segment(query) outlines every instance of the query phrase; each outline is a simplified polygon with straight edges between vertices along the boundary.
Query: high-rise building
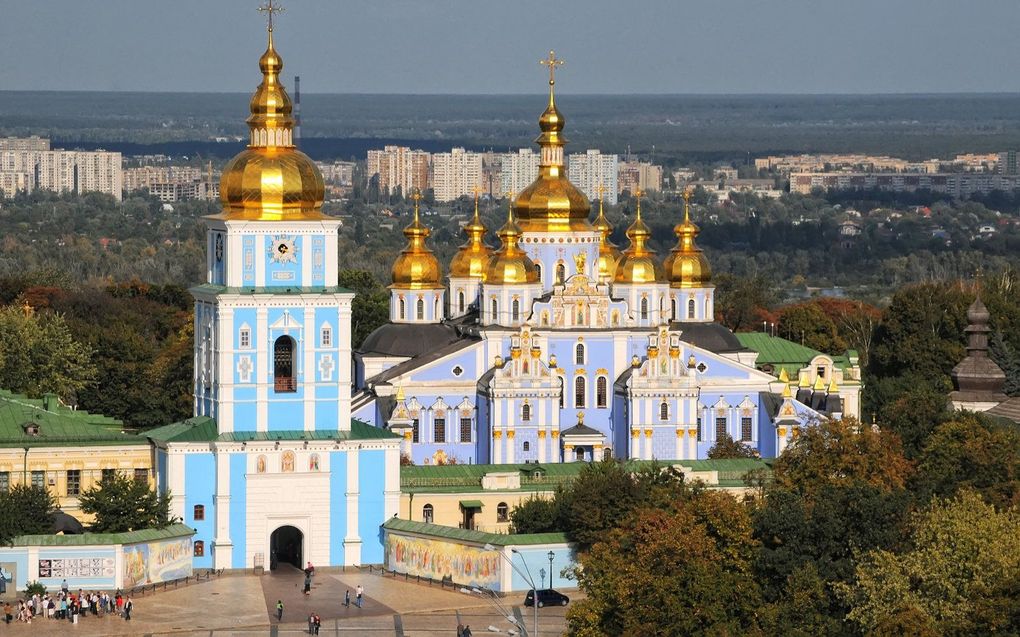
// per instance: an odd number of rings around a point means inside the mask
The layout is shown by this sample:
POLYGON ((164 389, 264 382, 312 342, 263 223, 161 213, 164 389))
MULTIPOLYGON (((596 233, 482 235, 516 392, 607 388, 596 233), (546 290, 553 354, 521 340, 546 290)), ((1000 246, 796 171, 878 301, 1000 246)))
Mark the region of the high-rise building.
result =
POLYGON ((570 181, 578 186, 589 199, 598 199, 600 185, 605 189, 605 202, 613 205, 617 204, 618 184, 618 156, 614 154, 603 154, 597 149, 591 149, 582 154, 578 153, 569 155, 568 172, 570 181))
POLYGON ((468 152, 463 148, 454 148, 448 153, 435 153, 432 157, 432 178, 431 183, 436 201, 451 201, 463 196, 471 195, 475 188, 483 187, 482 179, 483 167, 483 157, 482 153, 468 152))
POLYGON ((406 196, 416 189, 424 190, 430 187, 428 179, 431 154, 421 150, 413 150, 408 147, 390 145, 381 150, 369 150, 367 158, 367 173, 369 180, 377 176, 380 193, 390 194, 398 189, 406 196))
POLYGON ((632 193, 637 189, 648 192, 661 190, 662 180, 662 167, 647 162, 625 161, 619 164, 618 173, 618 193, 628 191, 632 193))
POLYGON ((515 153, 508 153, 501 155, 500 184, 500 195, 507 192, 518 193, 535 181, 538 176, 540 161, 540 155, 529 148, 524 148, 515 153))
POLYGON ((1018 170, 1018 155, 1017 151, 1007 151, 998 154, 998 165, 997 170, 999 175, 1015 175, 1020 174, 1020 170, 1018 170))
POLYGON ((7 187, 2 188, 8 196, 19 190, 30 192, 36 188, 80 194, 87 192, 101 192, 109 194, 120 200, 122 196, 123 175, 121 153, 117 152, 50 149, 50 140, 33 136, 26 138, 0 138, 0 183, 7 187))
POLYGON ((0 151, 4 151, 9 150, 13 151, 17 150, 32 151, 45 151, 50 150, 50 140, 33 135, 26 138, 10 137, 0 138, 0 151))

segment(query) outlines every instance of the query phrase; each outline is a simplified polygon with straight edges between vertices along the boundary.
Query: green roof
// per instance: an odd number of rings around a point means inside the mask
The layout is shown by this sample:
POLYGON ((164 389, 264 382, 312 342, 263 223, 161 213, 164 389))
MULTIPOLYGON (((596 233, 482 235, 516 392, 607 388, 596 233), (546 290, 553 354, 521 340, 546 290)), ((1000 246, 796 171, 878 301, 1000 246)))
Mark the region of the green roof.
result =
POLYGON ((121 422, 115 419, 72 409, 61 404, 54 395, 48 395, 41 399, 32 399, 0 389, 0 447, 92 446, 131 445, 148 445, 148 440, 144 437, 121 432, 121 422), (26 431, 30 425, 38 428, 37 433, 31 434, 26 431))
POLYGON ((814 357, 821 355, 829 356, 839 368, 844 369, 850 366, 849 356, 855 356, 856 352, 850 351, 843 355, 829 355, 786 339, 761 332, 744 332, 735 334, 742 346, 757 352, 758 356, 755 363, 758 368, 767 365, 772 366, 777 374, 782 367, 796 380, 795 374, 802 368, 809 364, 814 357))
POLYGON ((352 419, 350 431, 322 430, 291 430, 258 432, 254 431, 238 431, 218 434, 215 419, 203 416, 193 418, 148 431, 146 435, 154 441, 169 443, 200 442, 228 442, 283 441, 367 440, 380 439, 399 439, 398 435, 356 419, 352 419))
POLYGON ((468 509, 472 508, 476 508, 480 509, 483 508, 483 503, 479 500, 460 500, 459 504, 463 508, 468 509))
POLYGON ((183 524, 176 524, 160 529, 148 529, 119 533, 89 533, 69 535, 24 535, 16 537, 11 541, 13 546, 75 546, 129 544, 162 540, 183 537, 189 537, 195 534, 195 530, 183 524))
POLYGON ((307 286, 303 287, 297 286, 290 287, 284 286, 262 287, 230 287, 212 284, 203 284, 190 288, 190 292, 202 294, 271 294, 275 295, 286 294, 298 295, 303 294, 327 294, 346 293, 355 294, 354 290, 339 286, 307 286))
POLYGON ((491 533, 399 519, 391 518, 383 524, 383 528, 395 531, 409 532, 441 538, 497 546, 556 544, 568 543, 565 533, 507 534, 491 533))

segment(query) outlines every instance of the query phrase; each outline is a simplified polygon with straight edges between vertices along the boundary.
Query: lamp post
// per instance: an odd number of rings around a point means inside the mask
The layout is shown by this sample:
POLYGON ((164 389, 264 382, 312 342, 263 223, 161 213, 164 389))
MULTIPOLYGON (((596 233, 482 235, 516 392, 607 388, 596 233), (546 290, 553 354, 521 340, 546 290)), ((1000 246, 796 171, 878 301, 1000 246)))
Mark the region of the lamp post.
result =
POLYGON ((549 588, 552 589, 553 587, 553 565, 555 554, 552 550, 547 554, 549 561, 550 565, 549 572, 549 588))
MULTIPOLYGON (((533 626, 533 632, 530 637, 538 637, 538 590, 530 573, 526 560, 522 559, 524 563, 525 571, 523 572, 515 565, 511 559, 506 556, 502 549, 498 549, 490 543, 486 543, 483 547, 485 551, 496 551, 506 560, 513 570, 526 579, 533 592, 533 607, 534 611, 533 626)), ((511 547, 511 552, 515 554, 521 554, 517 549, 511 547)))

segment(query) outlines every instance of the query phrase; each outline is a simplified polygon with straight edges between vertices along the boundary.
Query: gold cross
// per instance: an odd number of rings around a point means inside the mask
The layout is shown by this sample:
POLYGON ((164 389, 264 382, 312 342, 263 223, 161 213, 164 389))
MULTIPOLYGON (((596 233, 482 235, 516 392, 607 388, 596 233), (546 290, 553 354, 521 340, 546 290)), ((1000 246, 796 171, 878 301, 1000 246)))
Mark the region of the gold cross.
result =
POLYGON ((274 13, 282 13, 284 9, 278 2, 274 4, 274 0, 267 0, 267 2, 259 7, 258 6, 258 11, 262 13, 268 13, 268 31, 273 32, 273 17, 274 13))
POLYGON ((601 182, 600 182, 597 188, 597 192, 600 202, 604 201, 603 200, 603 196, 606 191, 605 185, 601 182))
POLYGON ((548 58, 539 61, 540 64, 549 67, 549 72, 550 76, 549 81, 550 86, 555 84, 555 68, 564 64, 564 60, 556 58, 554 50, 550 50, 548 58))
POLYGON ((690 199, 692 195, 691 190, 689 187, 685 187, 684 191, 682 196, 685 201, 685 202, 689 203, 690 199))

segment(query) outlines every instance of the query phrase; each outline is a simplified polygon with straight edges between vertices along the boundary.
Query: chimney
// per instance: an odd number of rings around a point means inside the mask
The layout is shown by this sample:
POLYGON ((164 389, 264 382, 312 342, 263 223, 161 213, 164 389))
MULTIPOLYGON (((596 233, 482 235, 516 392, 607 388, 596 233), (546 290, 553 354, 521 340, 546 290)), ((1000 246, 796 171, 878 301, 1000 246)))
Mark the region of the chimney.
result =
POLYGON ((301 111, 300 88, 300 76, 295 76, 295 88, 294 117, 295 122, 293 136, 295 145, 298 145, 301 135, 301 111))

